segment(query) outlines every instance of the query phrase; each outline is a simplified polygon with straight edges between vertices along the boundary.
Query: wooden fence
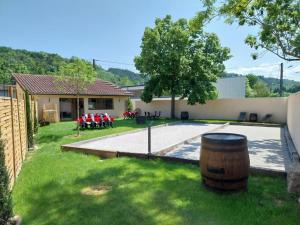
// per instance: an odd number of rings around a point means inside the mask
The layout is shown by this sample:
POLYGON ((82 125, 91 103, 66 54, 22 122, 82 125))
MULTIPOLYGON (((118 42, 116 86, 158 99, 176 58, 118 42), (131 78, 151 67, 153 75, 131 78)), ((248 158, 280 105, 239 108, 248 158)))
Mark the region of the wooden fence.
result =
MULTIPOLYGON (((22 92, 18 92, 15 88, 10 88, 9 93, 9 97, 0 97, 0 123, 1 137, 4 142, 5 146, 5 160, 9 175, 10 181, 10 187, 12 187, 20 171, 28 149, 27 144, 27 134, 26 117, 25 94, 22 92)), ((31 106, 36 103, 31 102, 31 106)))

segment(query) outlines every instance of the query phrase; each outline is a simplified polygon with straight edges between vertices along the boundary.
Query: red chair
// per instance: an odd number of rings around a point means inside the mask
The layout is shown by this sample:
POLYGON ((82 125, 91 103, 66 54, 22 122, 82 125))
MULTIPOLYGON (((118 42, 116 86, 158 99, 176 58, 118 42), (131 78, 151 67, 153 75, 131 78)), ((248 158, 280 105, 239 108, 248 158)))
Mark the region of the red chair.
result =
POLYGON ((105 125, 107 125, 109 127, 113 128, 113 124, 114 118, 109 116, 107 113, 105 113, 103 118, 104 120, 105 125))
POLYGON ((97 127, 97 124, 100 128, 101 124, 100 126, 101 120, 101 119, 98 113, 97 113, 94 115, 94 119, 97 127))
POLYGON ((126 119, 128 118, 128 112, 127 111, 123 113, 123 118, 126 119))
POLYGON ((80 124, 81 128, 87 128, 86 114, 85 116, 84 112, 81 117, 77 119, 77 122, 80 124))
POLYGON ((87 125, 89 125, 90 126, 92 121, 90 113, 87 115, 86 121, 87 125))
POLYGON ((102 127, 106 128, 104 127, 106 127, 104 120, 104 114, 100 114, 100 116, 98 113, 98 117, 99 123, 98 121, 99 128, 102 127))
POLYGON ((96 128, 96 124, 97 126, 93 112, 91 115, 90 113, 91 122, 90 127, 92 128, 96 128))

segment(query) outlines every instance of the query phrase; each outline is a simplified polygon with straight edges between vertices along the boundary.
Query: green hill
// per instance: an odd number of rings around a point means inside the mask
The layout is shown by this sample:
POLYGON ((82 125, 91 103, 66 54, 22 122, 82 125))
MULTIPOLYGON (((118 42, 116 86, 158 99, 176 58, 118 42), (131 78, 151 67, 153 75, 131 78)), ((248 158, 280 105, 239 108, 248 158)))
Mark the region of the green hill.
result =
MULTIPOLYGON (((36 52, 24 50, 14 49, 6 47, 0 47, 0 83, 10 84, 11 80, 11 74, 14 73, 46 74, 53 74, 57 73, 60 66, 65 63, 69 63, 70 59, 59 56, 61 55, 42 52, 36 52)), ((139 84, 143 83, 143 79, 137 74, 128 70, 124 70, 120 69, 112 68, 107 71, 100 66, 96 66, 97 76, 102 79, 106 80, 121 86, 124 85, 132 85, 139 84)))
POLYGON ((126 77, 130 80, 134 82, 134 84, 141 84, 145 83, 145 79, 139 74, 126 69, 113 68, 109 68, 108 71, 121 77, 126 77))
MULTIPOLYGON (((36 52, 24 50, 14 49, 6 47, 0 47, 0 84, 3 83, 9 84, 11 81, 11 75, 13 72, 18 73, 45 74, 53 74, 57 73, 60 66, 65 63, 69 63, 71 59, 62 57, 60 55, 43 52, 36 52)), ((97 64, 96 68, 97 76, 102 79, 106 80, 121 86, 137 85, 145 83, 145 79, 139 74, 128 70, 116 68, 109 68, 107 71, 97 64)), ((274 96, 278 93, 279 85, 279 79, 260 76, 255 76, 259 81, 263 82, 274 96)), ((292 80, 284 79, 284 90, 286 94, 292 93, 300 91, 300 83, 292 80)), ((230 73, 224 73, 221 77, 230 77, 241 76, 240 74, 230 73)))

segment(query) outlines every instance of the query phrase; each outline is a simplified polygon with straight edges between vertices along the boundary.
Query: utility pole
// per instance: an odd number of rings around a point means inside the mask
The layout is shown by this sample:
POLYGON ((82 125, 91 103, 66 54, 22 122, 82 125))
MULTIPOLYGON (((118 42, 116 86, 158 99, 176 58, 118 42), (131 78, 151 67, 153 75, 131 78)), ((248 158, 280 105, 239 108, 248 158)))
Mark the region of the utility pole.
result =
POLYGON ((150 159, 151 155, 151 127, 153 123, 153 121, 150 121, 148 124, 148 159, 150 159))
POLYGON ((93 59, 93 68, 96 69, 96 59, 93 59))
POLYGON ((280 66, 280 86, 279 93, 280 97, 283 97, 283 63, 281 63, 280 66))

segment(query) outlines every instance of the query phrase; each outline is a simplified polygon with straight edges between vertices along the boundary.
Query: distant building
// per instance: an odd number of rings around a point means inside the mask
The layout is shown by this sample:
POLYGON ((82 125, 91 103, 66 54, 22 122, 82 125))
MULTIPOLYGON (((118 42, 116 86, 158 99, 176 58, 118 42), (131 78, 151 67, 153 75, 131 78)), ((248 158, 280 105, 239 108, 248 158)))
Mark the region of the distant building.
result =
MULTIPOLYGON (((242 76, 238 76, 240 77, 220 78, 218 79, 215 85, 217 89, 218 93, 218 99, 238 99, 245 98, 246 88, 246 78, 242 76)), ((141 95, 144 89, 144 85, 137 85, 133 86, 124 86, 120 88, 123 90, 132 93, 132 98, 140 98, 141 95)))
POLYGON ((143 91, 145 86, 143 85, 137 85, 133 86, 124 86, 120 88, 123 90, 131 93, 133 95, 130 97, 135 98, 140 98, 141 95, 143 91))
POLYGON ((236 77, 222 78, 218 79, 215 86, 216 86, 218 93, 218 99, 236 99, 245 98, 246 92, 246 78, 243 76, 238 76, 240 77, 236 77))
POLYGON ((15 85, 0 84, 0 96, 4 96, 5 97, 9 96, 9 87, 13 86, 15 85))

